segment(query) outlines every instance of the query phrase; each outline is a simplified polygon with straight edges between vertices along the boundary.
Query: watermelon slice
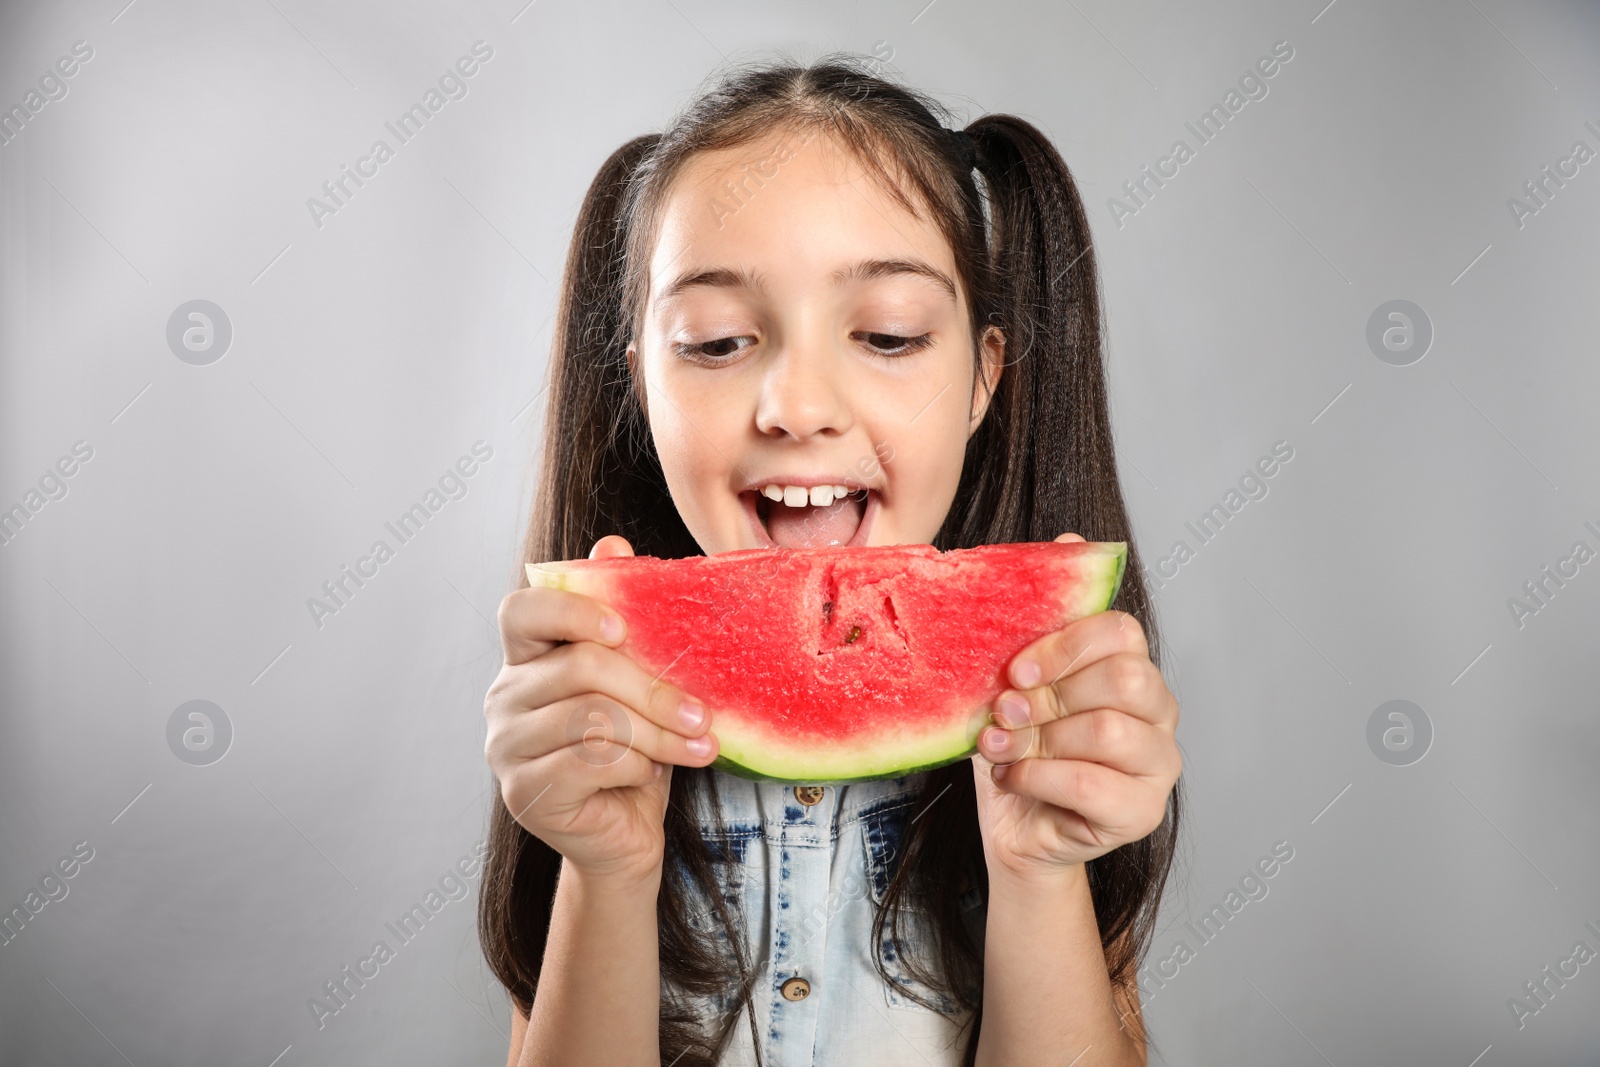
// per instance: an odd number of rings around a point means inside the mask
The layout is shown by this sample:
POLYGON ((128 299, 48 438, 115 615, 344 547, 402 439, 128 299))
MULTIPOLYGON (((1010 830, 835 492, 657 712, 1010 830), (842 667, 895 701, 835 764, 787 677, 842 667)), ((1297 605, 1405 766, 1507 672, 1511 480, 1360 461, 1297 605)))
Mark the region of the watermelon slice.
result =
POLYGON ((621 649, 645 669, 704 702, 721 749, 712 766, 754 780, 801 783, 867 781, 941 766, 971 755, 1014 655, 1040 636, 1109 606, 1120 587, 1126 560, 1125 542, 1007 543, 941 553, 929 545, 752 549, 674 560, 645 556, 528 564, 529 583, 590 595, 621 613, 628 625, 621 649))

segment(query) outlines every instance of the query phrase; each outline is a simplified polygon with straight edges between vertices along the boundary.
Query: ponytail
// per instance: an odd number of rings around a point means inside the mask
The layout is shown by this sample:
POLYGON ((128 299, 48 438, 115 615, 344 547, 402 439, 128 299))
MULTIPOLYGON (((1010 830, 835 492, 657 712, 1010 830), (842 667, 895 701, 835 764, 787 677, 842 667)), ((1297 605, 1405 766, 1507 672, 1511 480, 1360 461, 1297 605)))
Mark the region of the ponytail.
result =
MULTIPOLYGON (((584 558, 598 538, 615 533, 627 537, 639 555, 686 556, 699 551, 671 502, 625 359, 630 323, 625 309, 627 224, 623 209, 628 189, 661 137, 655 134, 636 137, 611 154, 593 180, 580 207, 566 261, 555 328, 539 492, 523 546, 523 562, 584 558)), ((520 563, 512 579, 517 588, 527 585, 520 563)))
MULTIPOLYGON (((625 357, 631 326, 627 312, 628 193, 650 161, 660 135, 637 136, 611 154, 594 177, 580 207, 565 265, 554 336, 539 486, 513 585, 528 585, 522 563, 583 558, 598 538, 616 532, 628 538, 638 554, 677 558, 699 551, 671 501, 625 357)), ((709 810, 720 821, 713 776, 678 767, 663 830, 675 861, 665 872, 657 904, 663 988, 675 991, 661 1006, 661 1042, 681 1067, 708 1067, 731 1032, 731 1018, 714 1037, 703 1032, 703 1022, 677 1000, 682 994, 725 997, 730 986, 724 961, 682 923, 693 887, 714 884, 716 872, 697 825, 685 816, 703 791, 710 796, 709 810)), ((526 832, 502 801, 493 807, 479 901, 478 936, 488 964, 522 1015, 530 1014, 540 977, 562 856, 542 840, 526 832)), ((733 922, 719 888, 713 888, 713 905, 725 924, 733 922)), ((738 944, 736 965, 741 977, 750 971, 738 944)), ((742 977, 743 1000, 749 1001, 752 981, 742 977)))

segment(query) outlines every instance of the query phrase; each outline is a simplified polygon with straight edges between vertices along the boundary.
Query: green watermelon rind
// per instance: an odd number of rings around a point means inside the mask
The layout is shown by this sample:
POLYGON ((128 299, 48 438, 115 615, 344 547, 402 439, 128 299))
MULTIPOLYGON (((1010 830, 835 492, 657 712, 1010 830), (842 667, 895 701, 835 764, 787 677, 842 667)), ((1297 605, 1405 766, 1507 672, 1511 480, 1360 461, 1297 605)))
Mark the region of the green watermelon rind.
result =
MULTIPOLYGON (((971 711, 962 730, 962 750, 911 765, 883 765, 859 775, 844 774, 832 777, 818 777, 814 774, 802 777, 787 776, 773 763, 782 762, 782 757, 768 761, 769 770, 753 768, 721 752, 708 766, 748 780, 784 784, 848 784, 909 775, 949 765, 976 754, 976 737, 988 720, 986 704, 971 711)), ((1078 586, 1078 604, 1069 606, 1078 617, 1086 617, 1109 609, 1120 590, 1127 568, 1127 547, 1125 542, 1100 543, 1115 556, 1115 567, 1107 570, 1101 582, 1078 586)), ((563 560, 525 566, 531 584, 592 595, 596 591, 577 569, 566 566, 563 560)), ((829 754, 835 757, 824 762, 838 762, 838 752, 829 754)))
POLYGON ((844 784, 877 781, 887 778, 905 776, 945 766, 969 757, 978 751, 974 744, 966 750, 953 756, 908 768, 862 775, 857 777, 816 779, 779 777, 748 768, 719 754, 709 766, 748 780, 784 784, 844 784))

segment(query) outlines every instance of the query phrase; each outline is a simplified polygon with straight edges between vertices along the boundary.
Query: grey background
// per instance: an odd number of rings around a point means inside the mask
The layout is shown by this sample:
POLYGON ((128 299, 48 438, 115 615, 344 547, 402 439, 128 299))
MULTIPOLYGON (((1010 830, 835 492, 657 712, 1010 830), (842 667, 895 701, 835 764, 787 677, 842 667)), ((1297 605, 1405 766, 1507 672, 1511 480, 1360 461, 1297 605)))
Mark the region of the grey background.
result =
POLYGON ((1600 10, 1588 3, 1298 1, 1185 5, 800 2, 575 4, 107 1, 0 8, 0 104, 14 105, 78 39, 95 54, 0 156, 0 508, 11 508, 80 439, 94 455, 0 553, 0 908, 10 910, 81 840, 95 855, 0 955, 0 1062, 7 1064, 309 1064, 503 1062, 508 1006, 477 955, 471 898, 450 903, 322 1030, 306 1005, 481 839, 490 800, 480 705, 499 658, 493 623, 529 501, 558 274, 578 201, 604 155, 631 136, 659 128, 715 64, 772 50, 865 52, 975 118, 992 110, 1024 114, 1055 136, 1090 205, 1107 300, 1114 413, 1137 535, 1152 565, 1279 440, 1295 457, 1157 592, 1191 800, 1181 862, 1151 959, 1160 960, 1276 841, 1295 850, 1269 887, 1146 1002, 1160 1062, 1175 1064, 1600 1064, 1600 963, 1590 963, 1519 1030, 1506 1001, 1600 926, 1597 808, 1600 563, 1590 563, 1519 629, 1507 601, 1580 540, 1600 549, 1595 319, 1600 162, 1590 163, 1519 229, 1505 202, 1600 123, 1600 10), (319 229, 304 206, 480 38, 495 52, 455 99, 319 229), (1296 53, 1224 130, 1119 229, 1106 203, 1282 39, 1296 53), (306 605, 480 439, 494 457, 320 629, 306 605), (1436 334, 1425 359, 1397 368, 1367 347, 1368 316, 1394 298, 1422 307, 1436 334), (234 335, 223 358, 204 367, 179 360, 165 340, 173 310, 199 298, 224 308, 234 335), (1424 760, 1396 767, 1368 749, 1368 717, 1398 698, 1423 708, 1435 735, 1424 760), (191 699, 222 707, 234 734, 224 759, 195 767, 168 749, 168 718, 191 699))

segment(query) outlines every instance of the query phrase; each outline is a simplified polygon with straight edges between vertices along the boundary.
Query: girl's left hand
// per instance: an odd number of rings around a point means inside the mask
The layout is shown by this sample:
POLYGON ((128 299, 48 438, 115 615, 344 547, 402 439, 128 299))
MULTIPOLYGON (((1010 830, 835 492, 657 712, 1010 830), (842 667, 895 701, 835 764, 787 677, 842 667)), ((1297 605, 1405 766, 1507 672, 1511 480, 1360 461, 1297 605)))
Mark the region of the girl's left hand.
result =
MULTIPOLYGON (((1151 659, 1143 629, 1134 617, 1118 610, 1081 618, 1029 645, 1013 658, 1008 675, 1015 688, 1002 691, 994 705, 995 726, 986 726, 979 736, 979 755, 973 761, 986 859, 993 874, 997 866, 1024 877, 1060 871, 1147 836, 1162 823, 1169 795, 1183 766, 1174 736, 1180 708, 1151 659), (1009 719, 1007 713, 1013 702, 1026 718, 1009 719)), ((1056 541, 1083 541, 1078 534, 1062 534, 1056 541)))

